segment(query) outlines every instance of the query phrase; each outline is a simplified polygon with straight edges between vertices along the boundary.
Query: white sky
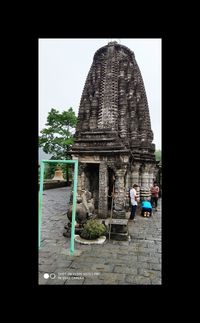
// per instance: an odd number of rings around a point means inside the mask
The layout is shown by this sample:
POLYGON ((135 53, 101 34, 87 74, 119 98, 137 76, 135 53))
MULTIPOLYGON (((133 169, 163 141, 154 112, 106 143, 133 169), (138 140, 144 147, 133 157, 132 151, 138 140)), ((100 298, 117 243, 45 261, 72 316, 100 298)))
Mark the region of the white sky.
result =
POLYGON ((93 57, 96 51, 101 47, 106 45, 111 41, 116 41, 122 45, 126 46, 134 52, 136 60, 141 72, 147 96, 151 121, 151 127, 154 134, 154 139, 153 141, 156 145, 156 149, 161 149, 161 39, 113 39, 83 39, 61 39, 39 39, 39 131, 43 129, 47 120, 47 116, 52 107, 62 112, 71 106, 78 116, 79 105, 86 78, 93 61, 93 57))

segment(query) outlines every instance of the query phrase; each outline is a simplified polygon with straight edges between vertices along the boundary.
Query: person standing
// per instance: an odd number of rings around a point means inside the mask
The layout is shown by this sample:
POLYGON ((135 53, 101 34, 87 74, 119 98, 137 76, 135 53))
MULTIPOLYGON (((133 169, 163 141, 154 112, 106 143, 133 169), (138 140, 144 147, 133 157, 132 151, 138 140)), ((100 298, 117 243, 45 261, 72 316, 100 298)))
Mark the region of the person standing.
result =
POLYGON ((154 182, 153 186, 151 188, 151 202, 152 206, 155 206, 155 211, 157 211, 157 206, 159 194, 159 188, 157 184, 157 182, 154 182))
POLYGON ((136 184, 134 184, 130 191, 131 207, 131 212, 130 216, 129 221, 135 221, 135 217, 137 206, 138 205, 137 202, 138 197, 136 189, 139 186, 136 184))

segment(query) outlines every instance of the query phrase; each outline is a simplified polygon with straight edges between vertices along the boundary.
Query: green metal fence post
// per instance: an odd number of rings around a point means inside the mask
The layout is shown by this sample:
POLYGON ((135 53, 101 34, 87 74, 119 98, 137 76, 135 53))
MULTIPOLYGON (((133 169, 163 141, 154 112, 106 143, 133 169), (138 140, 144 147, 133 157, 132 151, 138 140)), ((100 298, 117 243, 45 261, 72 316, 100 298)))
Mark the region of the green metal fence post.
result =
POLYGON ((71 233, 71 237, 70 252, 72 256, 74 253, 74 247, 75 229, 75 224, 76 206, 76 201, 77 183, 78 165, 78 160, 74 160, 74 175, 73 192, 73 201, 72 216, 71 233))
POLYGON ((72 215, 71 234, 70 252, 72 256, 74 253, 74 245, 75 229, 75 225, 76 205, 76 198, 77 188, 78 168, 78 160, 42 160, 41 162, 40 181, 39 200, 39 222, 38 220, 39 226, 38 235, 39 249, 40 247, 41 233, 42 213, 42 207, 43 191, 44 171, 44 164, 47 163, 69 163, 74 164, 74 173, 73 192, 73 202, 72 215))
POLYGON ((45 162, 41 161, 40 178, 40 182, 39 199, 39 218, 38 225, 39 223, 38 238, 38 243, 40 249, 41 237, 41 231, 42 215, 42 205, 43 189, 44 172, 44 163, 45 162))

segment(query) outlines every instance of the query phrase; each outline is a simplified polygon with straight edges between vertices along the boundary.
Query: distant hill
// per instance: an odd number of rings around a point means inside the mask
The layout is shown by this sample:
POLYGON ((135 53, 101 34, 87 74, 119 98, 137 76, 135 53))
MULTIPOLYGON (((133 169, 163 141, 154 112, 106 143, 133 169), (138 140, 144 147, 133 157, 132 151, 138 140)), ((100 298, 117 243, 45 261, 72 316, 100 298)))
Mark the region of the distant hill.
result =
POLYGON ((48 154, 47 154, 43 151, 41 147, 40 146, 38 155, 39 161, 43 159, 47 159, 47 160, 51 158, 52 155, 48 154))

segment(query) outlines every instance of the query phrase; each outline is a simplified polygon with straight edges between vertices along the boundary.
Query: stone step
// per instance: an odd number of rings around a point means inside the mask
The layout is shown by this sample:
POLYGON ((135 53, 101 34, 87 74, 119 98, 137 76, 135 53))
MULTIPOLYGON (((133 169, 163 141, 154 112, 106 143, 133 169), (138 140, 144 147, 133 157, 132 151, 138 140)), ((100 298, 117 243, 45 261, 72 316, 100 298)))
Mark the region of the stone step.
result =
POLYGON ((111 224, 122 225, 127 225, 128 223, 128 219, 124 219, 118 218, 120 219, 112 218, 113 219, 107 218, 109 219, 99 219, 99 220, 101 223, 104 222, 106 226, 107 225, 111 224))
MULTIPOLYGON (((111 232, 110 235, 110 239, 116 240, 119 241, 125 241, 130 240, 130 236, 128 232, 126 233, 115 233, 111 232)), ((109 238, 109 235, 108 236, 109 238)))

